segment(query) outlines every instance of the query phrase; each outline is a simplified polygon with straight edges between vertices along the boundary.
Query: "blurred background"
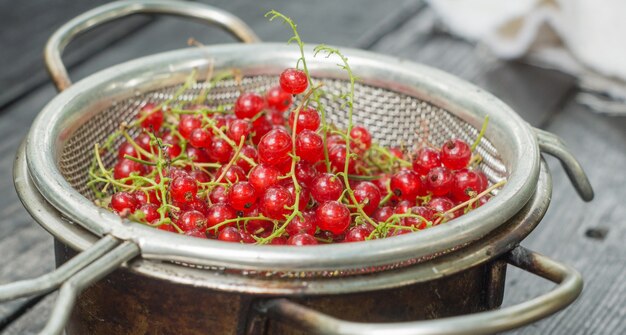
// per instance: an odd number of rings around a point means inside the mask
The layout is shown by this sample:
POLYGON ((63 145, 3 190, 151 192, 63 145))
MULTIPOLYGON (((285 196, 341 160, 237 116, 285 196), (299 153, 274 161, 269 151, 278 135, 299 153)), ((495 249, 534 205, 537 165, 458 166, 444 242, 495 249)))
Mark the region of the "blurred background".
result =
MULTIPOLYGON (((400 0, 396 1, 364 0, 322 1, 290 0, 201 0, 231 12, 247 23, 265 41, 287 41, 291 32, 283 25, 265 20, 263 14, 273 8, 293 18, 305 43, 314 45, 318 43, 370 50, 433 66, 477 84, 505 101, 531 125, 554 132, 563 138, 585 169, 596 191, 596 200, 585 204, 578 197, 557 161, 548 158, 554 181, 553 201, 543 223, 524 241, 524 245, 577 268, 586 280, 584 293, 574 305, 557 315, 510 334, 626 334, 626 211, 623 205, 626 194, 626 139, 625 98, 626 57, 624 40, 626 7, 619 0, 608 1, 600 8, 591 1, 519 1, 515 3, 483 0, 445 1, 400 0)), ((107 2, 92 0, 31 0, 19 2, 0 0, 0 161, 0 254, 0 283, 40 275, 53 268, 52 237, 30 219, 13 190, 11 171, 15 152, 36 114, 57 94, 44 68, 42 53, 46 40, 62 24, 80 13, 107 2)), ((191 37, 206 45, 235 42, 229 35, 218 29, 176 18, 140 15, 120 20, 100 27, 78 38, 65 50, 64 60, 74 81, 124 61, 164 51, 188 47, 187 42, 191 37)), ((0 305, 0 334, 35 334, 47 317, 52 298, 30 299, 0 305)), ((523 301, 549 289, 550 284, 513 269, 509 269, 504 305, 523 301)))

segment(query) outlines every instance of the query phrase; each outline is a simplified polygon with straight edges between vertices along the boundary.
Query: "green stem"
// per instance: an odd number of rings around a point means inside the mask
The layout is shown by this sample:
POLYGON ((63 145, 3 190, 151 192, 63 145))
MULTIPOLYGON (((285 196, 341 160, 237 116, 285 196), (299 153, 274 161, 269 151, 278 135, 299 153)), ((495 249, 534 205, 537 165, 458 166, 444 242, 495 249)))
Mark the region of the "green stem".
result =
POLYGON ((222 172, 219 176, 219 177, 214 180, 215 183, 220 183, 228 171, 236 161, 239 158, 241 150, 245 141, 245 137, 241 137, 239 145, 236 148, 236 150, 231 159, 224 167, 222 172))
POLYGON ((347 97, 348 113, 348 126, 345 137, 346 143, 346 160, 344 166, 343 177, 345 186, 350 199, 353 204, 357 205, 357 211, 361 216, 363 218, 373 226, 377 227, 378 225, 370 216, 365 213, 362 207, 355 198, 353 190, 351 188, 348 176, 349 165, 352 158, 352 155, 350 151, 351 132, 353 127, 353 115, 355 83, 356 78, 353 73, 348 63, 348 59, 340 52, 336 49, 321 45, 314 48, 314 55, 316 55, 320 52, 325 52, 329 58, 333 54, 339 57, 343 64, 338 65, 347 72, 350 80, 350 91, 347 97))
POLYGON ((489 116, 487 115, 484 120, 482 126, 482 127, 478 136, 474 142, 471 147, 471 152, 475 151, 475 150, 479 144, 485 133, 489 122, 489 116))

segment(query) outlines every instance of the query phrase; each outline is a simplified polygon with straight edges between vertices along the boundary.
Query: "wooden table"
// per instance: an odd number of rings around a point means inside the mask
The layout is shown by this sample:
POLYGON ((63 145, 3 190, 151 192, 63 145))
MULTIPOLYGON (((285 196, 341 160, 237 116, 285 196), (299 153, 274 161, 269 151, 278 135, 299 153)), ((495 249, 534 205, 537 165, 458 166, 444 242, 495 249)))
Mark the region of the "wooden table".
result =
MULTIPOLYGON (((276 9, 295 18, 304 41, 360 48, 402 57, 443 69, 489 90, 511 105, 528 123, 561 135, 584 166, 596 192, 596 200, 586 204, 579 199, 558 162, 548 157, 554 181, 553 201, 544 221, 522 244, 527 247, 574 266, 586 278, 583 294, 574 305, 550 318, 509 333, 517 334, 626 334, 626 197, 626 119, 599 116, 577 103, 575 80, 569 76, 519 63, 496 60, 482 47, 454 38, 443 31, 431 10, 421 0, 411 0, 391 2, 374 0, 314 1, 281 1, 277 0, 243 1, 215 0, 210 2, 241 17, 265 40, 286 41, 289 33, 283 25, 267 22, 263 15, 268 9, 276 9)), ((20 204, 12 185, 12 165, 16 149, 37 113, 56 93, 41 65, 41 51, 47 38, 62 22, 95 5, 98 1, 33 0, 26 3, 0 4, 0 145, 0 255, 0 283, 40 275, 53 269, 52 237, 34 222, 20 204)), ((233 41, 219 30, 170 18, 134 17, 97 30, 69 47, 66 57, 73 79, 82 78, 98 70, 126 60, 161 51, 185 47, 188 38, 193 37, 205 44, 233 41)), ((0 334, 33 334, 46 322, 55 295, 41 299, 25 299, 0 305, 0 334)), ((505 305, 523 301, 550 289, 550 284, 508 267, 505 305)))

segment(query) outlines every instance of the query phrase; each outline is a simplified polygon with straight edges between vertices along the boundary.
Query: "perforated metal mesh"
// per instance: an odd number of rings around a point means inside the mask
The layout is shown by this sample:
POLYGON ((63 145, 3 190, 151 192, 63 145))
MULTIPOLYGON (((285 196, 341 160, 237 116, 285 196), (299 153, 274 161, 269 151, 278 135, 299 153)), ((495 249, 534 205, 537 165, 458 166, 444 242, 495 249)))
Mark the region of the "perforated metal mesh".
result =
MULTIPOLYGON (((424 143, 440 146, 447 140, 454 137, 462 139, 470 143, 478 136, 478 130, 461 119, 447 111, 414 97, 375 87, 356 83, 355 88, 354 124, 366 125, 378 143, 388 146, 403 146, 408 149, 416 147, 424 143)), ((181 86, 173 86, 135 96, 104 109, 76 129, 64 146, 58 163, 62 174, 75 189, 89 199, 94 200, 94 194, 86 185, 95 143, 101 143, 124 122, 132 121, 142 106, 147 102, 159 103, 172 98, 174 92, 181 86)), ((347 110, 339 97, 350 89, 347 81, 319 79, 324 82, 324 88, 327 93, 322 102, 326 108, 329 121, 341 129, 347 127, 347 110)), ((487 139, 483 138, 477 150, 484 159, 479 168, 484 171, 491 183, 507 177, 507 171, 495 148, 487 139)), ((239 88, 235 80, 222 80, 210 92, 206 101, 209 106, 232 104, 239 95, 239 88)), ((243 90, 262 92, 277 84, 275 76, 257 76, 244 78, 241 84, 243 90)), ((207 84, 201 82, 194 85, 177 99, 181 102, 194 100, 207 84)), ((115 151, 103 154, 103 161, 106 166, 112 166, 115 159, 115 151)), ((113 145, 116 149, 121 143, 121 139, 113 145)))

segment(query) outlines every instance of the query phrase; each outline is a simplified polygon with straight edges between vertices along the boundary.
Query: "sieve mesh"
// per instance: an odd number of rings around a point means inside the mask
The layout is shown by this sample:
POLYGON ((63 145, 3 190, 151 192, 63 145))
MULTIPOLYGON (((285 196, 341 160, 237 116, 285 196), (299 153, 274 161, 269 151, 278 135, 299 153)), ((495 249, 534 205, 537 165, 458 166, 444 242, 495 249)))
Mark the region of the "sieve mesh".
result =
MULTIPOLYGON (((356 83, 355 88, 355 101, 353 123, 366 126, 379 144, 387 146, 404 146, 409 153, 423 143, 440 147, 446 140, 455 137, 472 143, 480 131, 450 112, 412 96, 399 93, 379 87, 356 83)), ((181 86, 177 85, 137 95, 122 101, 112 103, 112 105, 97 112, 78 127, 65 143, 58 164, 62 174, 72 187, 90 200, 96 199, 94 193, 86 184, 89 178, 88 171, 92 161, 94 144, 102 142, 119 127, 120 123, 134 120, 141 107, 148 103, 160 103, 173 98, 174 94, 181 86)), ((395 269, 418 263, 452 251, 447 250, 426 257, 407 260, 397 264, 338 271, 304 272, 281 272, 229 270, 225 268, 173 262, 179 265, 221 272, 233 272, 249 276, 298 278, 331 277, 364 274, 395 269)), ((347 126, 347 111, 339 97, 349 89, 349 82, 335 79, 318 79, 324 82, 324 90, 328 93, 321 101, 326 109, 329 122, 344 130, 347 126)), ((476 150, 484 158, 478 168, 487 175, 490 183, 494 183, 508 176, 504 163, 492 143, 484 137, 476 150)), ((222 80, 210 91, 205 102, 210 107, 233 104, 240 93, 240 89, 235 80, 222 80)), ((260 93, 277 84, 276 76, 253 76, 243 78, 241 85, 242 91, 255 91, 260 93)), ((180 103, 192 102, 207 84, 199 81, 177 98, 180 103)), ((103 163, 108 167, 113 166, 116 158, 116 149, 102 154, 103 163)), ((117 149, 123 140, 120 138, 112 147, 117 149)))
MULTIPOLYGON (((420 145, 425 144, 440 146, 448 139, 455 137, 472 143, 478 134, 478 130, 452 113, 412 96, 397 93, 383 88, 357 83, 355 87, 355 100, 353 123, 366 126, 376 141, 384 146, 403 146, 410 151, 420 145)), ((89 168, 92 161, 94 144, 102 142, 124 122, 133 121, 142 106, 149 102, 158 104, 171 98, 180 85, 168 87, 139 95, 117 102, 98 112, 75 130, 63 147, 62 153, 58 162, 60 171, 69 184, 80 193, 91 200, 96 199, 93 193, 87 185, 89 168)), ((321 102, 326 108, 329 122, 344 130, 347 126, 347 110, 342 106, 343 102, 339 97, 349 89, 349 82, 334 79, 320 80, 324 82, 324 88, 327 93, 321 102)), ((487 176, 491 183, 507 177, 507 171, 496 149, 488 139, 484 137, 476 150, 484 158, 479 167, 487 176)), ((206 102, 211 107, 232 104, 241 92, 235 80, 221 80, 208 94, 206 102)), ((242 78, 241 87, 244 91, 263 92, 277 84, 276 76, 255 76, 242 78)), ((177 98, 181 102, 189 102, 195 99, 207 84, 199 81, 177 98)), ((103 154, 102 158, 105 166, 112 166, 116 158, 115 150, 103 154)), ((113 146, 116 150, 123 140, 120 139, 113 146)))

